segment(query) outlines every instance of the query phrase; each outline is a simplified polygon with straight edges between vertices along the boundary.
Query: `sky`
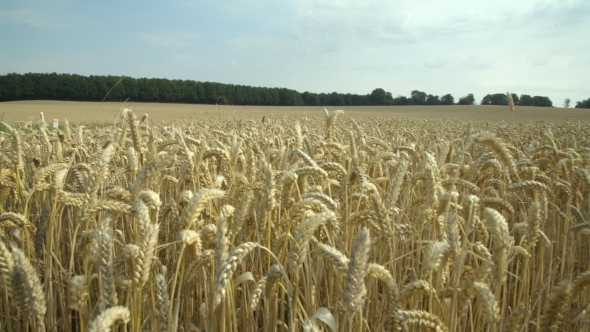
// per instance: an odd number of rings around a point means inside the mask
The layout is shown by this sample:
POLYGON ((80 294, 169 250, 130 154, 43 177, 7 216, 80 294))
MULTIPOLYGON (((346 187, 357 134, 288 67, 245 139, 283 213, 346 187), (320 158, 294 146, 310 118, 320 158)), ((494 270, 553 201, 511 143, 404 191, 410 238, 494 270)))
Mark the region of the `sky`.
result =
POLYGON ((341 0, 228 0, 206 1, 172 0, 168 1, 2 0, 0 4, 0 73, 54 72, 87 75, 103 75, 194 80, 267 87, 281 87, 311 92, 368 94, 377 87, 396 95, 409 96, 413 89, 440 96, 450 93, 457 98, 473 92, 478 103, 487 93, 511 93, 548 96, 555 106, 561 106, 565 98, 577 101, 590 98, 590 0, 584 0, 341 0))

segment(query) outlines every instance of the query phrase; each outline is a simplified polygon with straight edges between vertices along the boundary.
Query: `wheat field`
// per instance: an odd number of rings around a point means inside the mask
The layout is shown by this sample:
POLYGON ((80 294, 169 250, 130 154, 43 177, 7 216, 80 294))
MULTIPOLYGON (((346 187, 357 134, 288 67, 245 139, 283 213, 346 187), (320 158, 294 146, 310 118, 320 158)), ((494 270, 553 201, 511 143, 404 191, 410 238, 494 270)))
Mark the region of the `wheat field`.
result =
MULTIPOLYGON (((312 106, 256 106, 222 105, 157 103, 125 102, 88 102, 32 100, 26 101, 0 102, 0 121, 10 122, 19 121, 36 121, 39 117, 39 112, 44 112, 47 120, 57 119, 62 122, 67 118, 72 124, 81 123, 102 125, 106 123, 113 123, 117 116, 123 108, 130 108, 139 116, 149 113, 150 119, 157 121, 173 121, 179 119, 188 120, 206 118, 240 118, 245 120, 254 118, 271 117, 277 118, 286 116, 290 117, 303 116, 314 117, 321 116, 322 107, 312 106)), ((396 117, 412 119, 458 119, 464 121, 503 121, 508 122, 537 121, 544 121, 558 123, 571 119, 590 121, 590 112, 586 109, 519 106, 516 112, 509 112, 507 106, 489 105, 482 106, 468 105, 449 105, 447 106, 345 106, 337 108, 344 110, 346 116, 355 118, 374 117, 396 117)))
POLYGON ((102 126, 62 123, 58 131, 39 121, 1 123, 0 144, 0 327, 2 331, 526 331, 587 331, 589 325, 590 243, 590 125, 583 121, 507 123, 385 117, 348 117, 341 111, 325 111, 321 118, 304 116, 251 118, 217 117, 159 122, 124 108, 113 123, 102 126))

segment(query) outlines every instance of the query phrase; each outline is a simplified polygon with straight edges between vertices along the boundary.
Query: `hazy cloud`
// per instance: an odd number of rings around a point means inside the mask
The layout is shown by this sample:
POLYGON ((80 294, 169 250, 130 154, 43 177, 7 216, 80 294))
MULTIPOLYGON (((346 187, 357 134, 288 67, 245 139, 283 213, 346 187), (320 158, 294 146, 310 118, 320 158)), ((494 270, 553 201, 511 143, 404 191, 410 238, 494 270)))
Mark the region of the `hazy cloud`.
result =
POLYGON ((63 28, 69 26, 64 22, 45 13, 32 8, 18 8, 20 9, 4 10, 0 10, 0 25, 15 25, 20 27, 43 28, 63 28))
POLYGON ((117 2, 113 0, 97 3, 64 0, 53 2, 9 0, 0 4, 0 41, 11 54, 0 63, 0 72, 27 72, 33 70, 79 72, 85 63, 92 63, 91 70, 103 73, 141 77, 151 76, 265 86, 277 86, 319 92, 368 93, 379 86, 395 94, 408 95, 414 88, 438 95, 451 93, 457 98, 472 92, 479 101, 487 93, 510 91, 548 96, 558 105, 566 96, 576 101, 587 98, 586 82, 590 71, 590 45, 585 42, 590 26, 590 2, 585 0, 452 0, 364 0, 222 0, 214 2, 175 0, 163 4, 153 1, 117 2), (24 24, 42 28, 73 27, 67 33, 54 29, 33 34, 24 29, 13 29, 24 24), (113 56, 112 49, 122 50, 113 56))
POLYGON ((191 46, 200 36, 200 34, 195 32, 181 31, 169 31, 171 32, 155 33, 140 33, 139 36, 142 40, 146 42, 152 46, 169 48, 167 47, 175 48, 191 46))

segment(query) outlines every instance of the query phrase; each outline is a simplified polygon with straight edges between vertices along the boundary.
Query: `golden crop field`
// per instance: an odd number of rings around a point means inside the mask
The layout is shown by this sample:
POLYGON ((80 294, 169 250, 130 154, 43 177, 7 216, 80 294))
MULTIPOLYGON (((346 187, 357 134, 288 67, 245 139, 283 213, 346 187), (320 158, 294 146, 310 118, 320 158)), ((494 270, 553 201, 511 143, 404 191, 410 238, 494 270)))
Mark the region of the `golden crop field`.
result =
POLYGON ((325 112, 306 108, 305 115, 284 108, 217 110, 210 107, 143 104, 119 111, 120 105, 103 104, 99 119, 85 117, 97 104, 83 110, 82 103, 19 103, 0 104, 0 114, 6 109, 0 128, 0 330, 7 331, 442 331, 588 331, 590 300, 590 125, 580 119, 565 121, 574 111, 551 109, 564 117, 554 120, 548 110, 516 108, 513 123, 506 108, 465 108, 480 113, 453 119, 451 108, 441 120, 435 110, 419 109, 411 114, 386 116, 391 108, 374 108, 368 113, 353 109, 325 112), (49 119, 63 117, 58 131, 38 119, 39 110, 49 119), (501 120, 499 112, 507 121, 466 121, 481 116, 489 120, 501 120), (534 110, 545 116, 523 121, 534 110))
MULTIPOLYGON (((272 115, 276 118, 287 116, 316 116, 321 113, 324 107, 304 106, 250 106, 173 104, 156 103, 108 102, 103 103, 93 102, 37 101, 18 101, 16 102, 0 102, 0 117, 9 122, 35 120, 39 119, 39 112, 44 112, 47 121, 67 119, 70 123, 87 122, 107 122, 115 120, 122 108, 131 108, 139 117, 146 113, 154 120, 169 121, 174 120, 206 117, 231 116, 245 119, 272 115)), ((455 105, 453 106, 347 106, 330 108, 345 110, 345 117, 377 117, 388 116, 421 119, 454 119, 468 121, 504 121, 508 122, 535 121, 562 122, 569 119, 590 121, 590 113, 587 109, 563 108, 518 107, 512 116, 507 106, 467 106, 455 105)))

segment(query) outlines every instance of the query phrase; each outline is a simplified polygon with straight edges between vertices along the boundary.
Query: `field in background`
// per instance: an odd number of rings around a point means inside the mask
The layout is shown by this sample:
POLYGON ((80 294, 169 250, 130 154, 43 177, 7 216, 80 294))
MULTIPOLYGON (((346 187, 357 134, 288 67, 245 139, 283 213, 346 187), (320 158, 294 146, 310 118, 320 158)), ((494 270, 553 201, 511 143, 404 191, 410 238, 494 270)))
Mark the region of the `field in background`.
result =
MULTIPOLYGON (((323 107, 319 106, 225 106, 185 104, 141 103, 127 102, 123 107, 132 109, 137 115, 149 114, 150 119, 167 121, 172 120, 194 118, 206 116, 225 116, 232 115, 245 118, 267 116, 280 117, 285 115, 290 116, 300 115, 319 116, 323 115, 323 107)), ((67 119, 72 123, 81 122, 103 122, 115 119, 124 103, 118 102, 106 102, 102 104, 97 102, 37 101, 0 102, 0 114, 6 122, 37 120, 40 112, 44 112, 46 119, 50 121, 55 118, 62 120, 67 119)), ((486 121, 513 121, 507 106, 357 106, 347 106, 343 107, 329 106, 329 110, 341 109, 345 111, 344 115, 348 117, 369 117, 398 116, 408 118, 419 118, 430 119, 447 118, 463 120, 486 121)), ((561 122, 569 119, 590 120, 590 111, 583 109, 546 108, 530 107, 517 107, 514 113, 514 121, 538 121, 561 122)))

